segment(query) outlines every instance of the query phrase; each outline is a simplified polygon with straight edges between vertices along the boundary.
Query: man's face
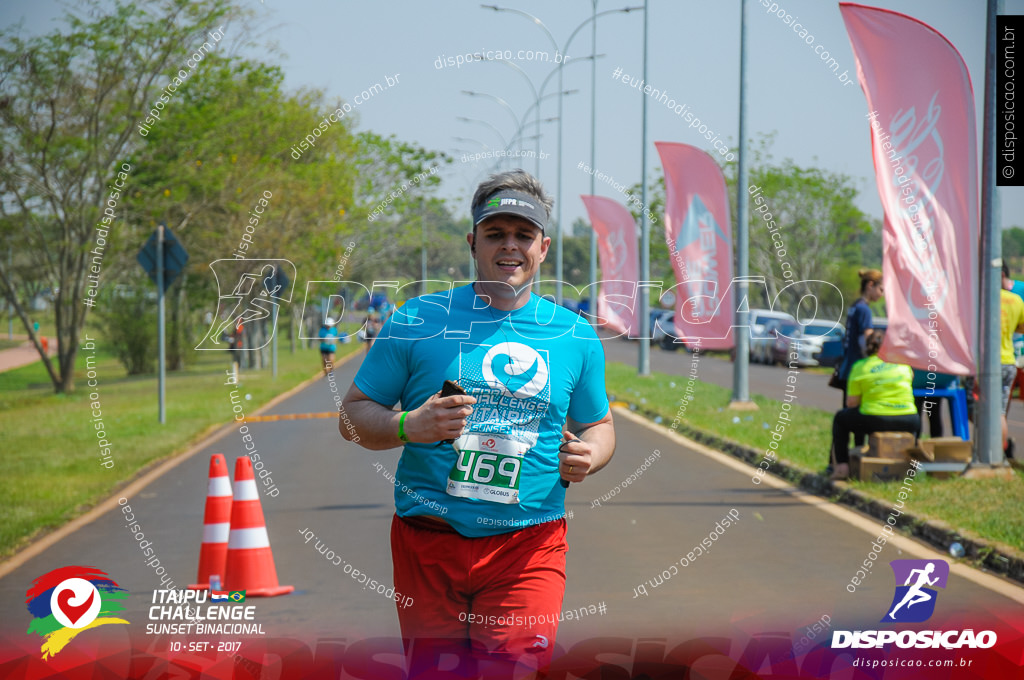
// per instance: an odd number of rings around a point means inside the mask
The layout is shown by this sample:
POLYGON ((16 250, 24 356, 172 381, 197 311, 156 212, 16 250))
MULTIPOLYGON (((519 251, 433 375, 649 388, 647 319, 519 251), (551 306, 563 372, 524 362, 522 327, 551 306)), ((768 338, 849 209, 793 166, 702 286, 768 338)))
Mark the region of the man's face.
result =
POLYGON ((551 239, 543 236, 543 232, 535 225, 527 220, 513 215, 496 215, 480 223, 473 234, 467 235, 467 241, 474 246, 478 281, 499 281, 507 283, 517 290, 530 282, 546 256, 551 239))

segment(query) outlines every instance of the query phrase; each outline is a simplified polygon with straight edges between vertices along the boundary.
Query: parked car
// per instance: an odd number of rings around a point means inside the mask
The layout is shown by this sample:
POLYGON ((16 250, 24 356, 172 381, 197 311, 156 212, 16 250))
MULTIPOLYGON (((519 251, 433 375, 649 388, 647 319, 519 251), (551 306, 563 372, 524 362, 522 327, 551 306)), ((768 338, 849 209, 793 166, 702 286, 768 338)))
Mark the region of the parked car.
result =
POLYGON ((812 354, 813 358, 817 360, 819 366, 830 367, 834 367, 842 360, 845 335, 845 327, 841 326, 837 326, 837 333, 833 336, 824 339, 819 349, 812 354))
POLYGON ((796 352, 796 364, 801 367, 816 366, 820 362, 813 355, 820 351, 822 345, 826 339, 842 335, 842 327, 832 323, 816 321, 812 323, 802 325, 794 321, 772 319, 765 324, 762 338, 755 339, 751 344, 752 361, 765 363, 788 365, 791 359, 791 352, 796 352))
POLYGON ((749 313, 749 322, 751 338, 749 349, 749 358, 752 363, 770 363, 769 340, 774 341, 774 337, 769 338, 766 334, 766 326, 771 320, 782 321, 787 321, 795 323, 796 319, 788 313, 764 309, 752 309, 749 313))
MULTIPOLYGON (((827 337, 821 345, 821 349, 813 352, 812 357, 818 360, 818 365, 828 367, 834 367, 842 360, 844 349, 845 332, 845 327, 837 325, 837 329, 841 331, 837 335, 827 337)), ((883 330, 887 330, 887 318, 881 317, 873 318, 872 328, 883 330)))
POLYGON ((777 319, 768 319, 762 327, 758 335, 751 340, 751 363, 775 364, 780 361, 785 364, 788 360, 789 346, 792 338, 798 338, 801 334, 801 326, 795 320, 777 319))
MULTIPOLYGON (((797 362, 800 367, 818 366, 820 362, 816 356, 821 350, 826 341, 836 338, 842 338, 845 333, 844 327, 836 323, 816 321, 804 325, 799 343, 796 349, 798 355, 797 362)), ((784 360, 788 362, 788 357, 784 360)))
POLYGON ((656 343, 663 349, 670 351, 675 351, 681 348, 688 349, 685 342, 677 342, 674 326, 674 311, 670 310, 659 310, 656 315, 652 313, 652 343, 656 343))

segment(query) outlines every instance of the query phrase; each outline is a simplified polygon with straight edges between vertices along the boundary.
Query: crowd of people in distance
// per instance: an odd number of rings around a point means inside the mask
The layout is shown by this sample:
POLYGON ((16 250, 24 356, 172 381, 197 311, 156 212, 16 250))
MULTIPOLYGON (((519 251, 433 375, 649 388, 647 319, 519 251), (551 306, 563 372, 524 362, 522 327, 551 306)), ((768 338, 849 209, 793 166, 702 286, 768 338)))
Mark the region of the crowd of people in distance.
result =
MULTIPOLYGON (((870 305, 883 297, 882 273, 876 269, 861 269, 858 273, 860 280, 860 296, 848 311, 843 357, 831 384, 843 390, 842 408, 834 415, 832 449, 827 471, 833 481, 849 478, 849 437, 853 434, 855 446, 862 446, 869 433, 901 431, 920 436, 925 412, 929 417, 929 430, 932 437, 942 437, 943 429, 938 403, 925 397, 914 397, 914 388, 922 383, 925 374, 907 365, 884 362, 877 354, 884 341, 886 331, 874 328, 870 305)), ((1002 439, 1004 455, 1013 459, 1015 444, 1008 435, 1007 416, 1012 388, 1017 376, 1018 360, 1013 338, 1024 332, 1024 282, 1011 280, 1008 266, 1003 263, 1000 297, 1001 319, 1002 439)), ((969 403, 973 401, 974 376, 965 376, 963 380, 969 403)), ((928 382, 947 385, 957 377, 940 373, 928 382)))

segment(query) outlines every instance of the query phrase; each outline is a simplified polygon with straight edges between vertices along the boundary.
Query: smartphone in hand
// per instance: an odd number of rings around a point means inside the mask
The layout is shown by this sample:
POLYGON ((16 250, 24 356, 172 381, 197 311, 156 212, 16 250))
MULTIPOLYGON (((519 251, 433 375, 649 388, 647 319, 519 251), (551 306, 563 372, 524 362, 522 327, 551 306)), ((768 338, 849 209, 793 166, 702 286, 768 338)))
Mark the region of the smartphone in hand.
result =
MULTIPOLYGON (((468 393, 456 383, 450 380, 445 380, 440 393, 441 398, 456 395, 464 395, 468 393)), ((450 438, 449 440, 441 440, 447 444, 453 444, 455 440, 450 438)))
POLYGON ((468 393, 456 383, 450 380, 445 380, 440 393, 441 398, 456 395, 464 395, 468 393))

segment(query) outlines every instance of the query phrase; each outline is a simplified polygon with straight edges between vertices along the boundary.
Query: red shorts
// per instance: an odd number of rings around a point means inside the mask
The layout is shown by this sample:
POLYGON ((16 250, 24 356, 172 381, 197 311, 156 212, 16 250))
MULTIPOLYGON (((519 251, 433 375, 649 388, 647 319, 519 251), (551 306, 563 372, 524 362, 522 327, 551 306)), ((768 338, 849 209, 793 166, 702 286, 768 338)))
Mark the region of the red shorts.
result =
POLYGON ((402 634, 414 648, 416 639, 443 639, 458 643, 474 657, 493 659, 520 660, 542 670, 550 662, 565 589, 566 523, 564 519, 531 526, 515 531, 488 537, 466 538, 450 527, 418 518, 396 518, 392 522, 391 540, 396 590, 413 598, 412 606, 398 609, 402 634))

